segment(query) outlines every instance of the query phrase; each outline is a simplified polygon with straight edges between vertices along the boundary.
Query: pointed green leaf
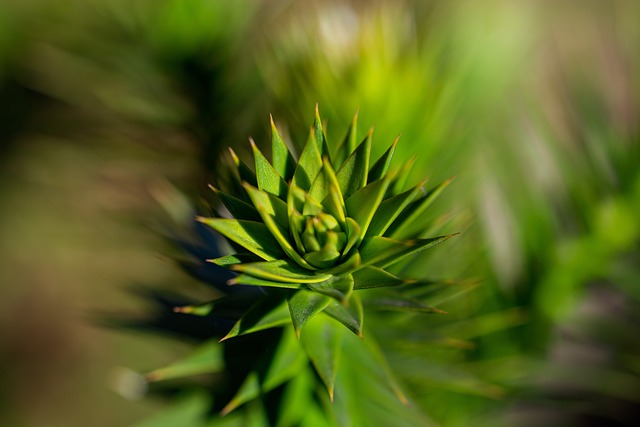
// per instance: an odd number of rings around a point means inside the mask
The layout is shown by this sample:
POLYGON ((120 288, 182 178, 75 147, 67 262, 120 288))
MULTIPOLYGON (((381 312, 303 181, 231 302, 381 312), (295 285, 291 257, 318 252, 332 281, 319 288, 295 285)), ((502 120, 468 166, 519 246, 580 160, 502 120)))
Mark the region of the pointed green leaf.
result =
POLYGON ((328 305, 331 300, 328 296, 321 295, 317 293, 304 290, 300 290, 287 298, 289 310, 296 335, 300 338, 300 330, 308 320, 324 309, 328 305))
POLYGON ((307 360, 303 352, 299 351, 297 340, 293 333, 289 332, 284 333, 281 341, 278 346, 271 362, 266 369, 266 372, 261 372, 255 371, 251 372, 232 400, 228 403, 222 411, 223 415, 229 414, 232 411, 242 405, 270 391, 297 376, 305 367, 307 360))
MULTIPOLYGON (((322 170, 316 177, 312 184, 308 193, 311 198, 318 201, 324 199, 329 192, 329 184, 327 181, 326 174, 322 170)), ((324 165, 323 168, 324 171, 324 165)))
POLYGON ((343 164, 344 160, 355 150, 357 143, 357 124, 358 112, 356 111, 353 118, 346 135, 336 152, 334 159, 334 164, 339 167, 343 164))
POLYGON ((368 182, 373 182, 380 179, 387 174, 400 136, 398 136, 391 146, 387 150, 376 162, 369 171, 368 176, 368 182))
POLYGON ((321 204, 326 212, 332 215, 340 224, 342 228, 346 230, 346 210, 338 187, 331 185, 329 188, 329 192, 322 202, 321 204))
POLYGON ((145 377, 148 381, 160 381, 218 372, 224 370, 224 364, 221 345, 214 341, 208 341, 195 349, 192 353, 183 359, 169 365, 163 368, 157 369, 146 374, 145 377))
POLYGON ((187 314, 204 317, 208 316, 213 310, 216 302, 210 301, 205 303, 200 304, 177 306, 173 308, 173 313, 178 313, 187 314))
POLYGON ((327 389, 332 401, 335 381, 339 359, 342 336, 342 328, 337 325, 325 316, 316 316, 308 321, 301 335, 300 340, 302 346, 311 362, 327 389))
POLYGON ((318 105, 316 102, 315 114, 313 128, 313 133, 318 149, 321 156, 328 156, 328 152, 326 144, 326 136, 325 138, 322 122, 320 118, 318 105))
POLYGON ((254 221, 260 221, 260 215, 253 206, 231 195, 225 193, 212 186, 209 186, 216 194, 232 216, 236 219, 254 221))
POLYGON ((288 211, 290 215, 293 212, 301 213, 303 211, 305 202, 307 195, 306 191, 292 183, 290 186, 287 198, 288 211))
POLYGON ((427 249, 436 245, 454 236, 455 234, 450 235, 433 238, 411 240, 409 241, 402 241, 379 236, 364 239, 359 249, 362 259, 361 269, 365 266, 373 265, 381 268, 385 268, 398 262, 406 257, 427 249))
POLYGON ((259 190, 248 185, 244 185, 246 190, 262 218, 266 226, 285 253, 299 265, 309 270, 316 270, 305 259, 300 256, 289 240, 289 220, 287 211, 288 207, 283 201, 272 195, 259 190))
POLYGON ((229 151, 231 155, 233 163, 235 166, 239 175, 240 180, 250 183, 252 185, 257 186, 257 180, 254 172, 243 162, 239 158, 233 149, 229 147, 229 151))
POLYGON ((416 161, 416 157, 413 156, 401 166, 397 174, 394 175, 398 178, 393 180, 392 184, 389 190, 392 194, 398 194, 406 190, 406 183, 411 175, 410 171, 413 167, 416 161))
POLYGON ((346 230, 346 208, 344 204, 344 199, 336 176, 330 162, 325 157, 324 162, 323 170, 328 188, 328 193, 321 203, 327 213, 329 213, 335 217, 340 223, 342 227, 346 230))
POLYGON ((365 236, 369 226, 384 196, 389 184, 389 179, 383 179, 370 184, 361 189, 346 200, 346 207, 348 215, 356 221, 360 227, 360 237, 363 238, 365 236))
POLYGON ((318 214, 323 211, 323 206, 316 200, 311 197, 307 194, 305 197, 305 201, 303 211, 303 215, 309 215, 313 216, 318 214))
POLYGON ((362 330, 364 313, 361 300, 358 294, 354 293, 350 299, 348 307, 336 301, 331 302, 322 312, 330 316, 342 324, 359 337, 362 337, 362 330))
POLYGON ((316 267, 319 269, 325 269, 334 266, 339 258, 341 254, 336 249, 329 246, 330 245, 326 245, 318 250, 308 253, 304 255, 304 259, 311 265, 316 267))
POLYGON ((288 182, 293 176, 296 164, 294 157, 290 152, 283 139, 280 135, 273 120, 273 116, 270 116, 271 129, 272 135, 272 160, 274 169, 288 182))
POLYGON ((354 248, 349 255, 344 259, 336 266, 323 272, 334 275, 340 275, 350 273, 357 270, 359 265, 361 264, 361 258, 359 252, 354 248))
POLYGON ((407 238, 419 230, 424 228, 424 212, 441 193, 446 186, 453 180, 449 179, 440 184, 433 189, 427 192, 421 197, 414 201, 403 211, 389 228, 386 233, 389 237, 398 238, 407 238))
POLYGON ((372 265, 378 265, 409 250, 414 247, 414 243, 411 241, 402 241, 379 236, 375 236, 365 239, 359 247, 359 251, 362 258, 362 262, 361 267, 372 265))
POLYGON ((306 191, 308 191, 312 183, 322 168, 322 158, 314 136, 314 129, 312 128, 307 142, 300 157, 294 173, 292 183, 306 191))
POLYGON ((354 282, 354 290, 396 286, 411 283, 414 281, 402 279, 386 271, 376 267, 370 266, 361 269, 354 273, 353 272, 354 282))
POLYGON ((311 283, 307 284, 307 287, 315 292, 331 297, 343 303, 347 302, 351 296, 354 288, 354 278, 349 274, 346 275, 334 276, 322 282, 311 283))
POLYGON ((245 274, 240 274, 228 281, 228 285, 242 285, 259 286, 279 288, 290 289, 299 289, 303 286, 300 283, 282 282, 257 278, 253 276, 245 274))
POLYGON ((287 306, 282 295, 271 295, 261 300, 245 313, 232 328, 226 336, 219 341, 223 341, 234 337, 284 325, 290 322, 290 318, 287 306))
POLYGON ((330 278, 330 275, 317 273, 301 268, 292 261, 285 259, 271 261, 243 264, 237 264, 230 267, 234 270, 263 279, 286 283, 314 283, 321 282, 330 278))
POLYGON ((305 228, 305 220, 301 212, 303 210, 305 194, 303 190, 292 184, 290 188, 287 200, 288 215, 289 221, 290 235, 292 236, 299 254, 305 254, 305 249, 300 237, 305 228))
POLYGON ((250 138, 250 143, 252 148, 255 161, 256 178, 257 180, 258 188, 277 197, 281 200, 285 200, 288 192, 288 186, 286 182, 269 162, 259 149, 253 140, 250 138))
POLYGON ((345 260, 347 255, 350 256, 350 252, 352 248, 359 244, 361 240, 362 230, 358 223, 352 218, 348 217, 346 218, 347 232, 348 239, 343 253, 345 260))
POLYGON ((208 260, 207 261, 222 267, 228 267, 235 264, 257 262, 261 259, 253 254, 247 253, 239 253, 208 260))
POLYGON ((400 261, 405 258, 418 253, 432 247, 445 241, 459 233, 449 235, 436 237, 435 238, 419 239, 412 241, 412 246, 404 251, 387 258, 382 262, 376 264, 382 268, 386 268, 400 261))
POLYGON ((212 218, 197 217, 197 220, 211 227, 229 239, 264 259, 270 261, 282 258, 284 254, 275 239, 264 224, 258 222, 243 220, 212 218))
POLYGON ((212 312, 215 316, 227 318, 239 318, 255 301, 255 295, 240 293, 230 295, 200 304, 196 305, 192 305, 178 306, 173 308, 173 312, 198 316, 209 316, 212 312))
POLYGON ((338 170, 336 175, 342 192, 345 198, 348 198, 367 184, 367 178, 369 167, 369 158, 371 149, 372 135, 372 129, 370 129, 368 135, 356 149, 345 161, 338 170))
POLYGON ((366 234, 366 236, 371 236, 382 235, 407 206, 418 196, 424 183, 424 182, 414 188, 405 192, 392 197, 386 200, 382 201, 375 213, 366 234))

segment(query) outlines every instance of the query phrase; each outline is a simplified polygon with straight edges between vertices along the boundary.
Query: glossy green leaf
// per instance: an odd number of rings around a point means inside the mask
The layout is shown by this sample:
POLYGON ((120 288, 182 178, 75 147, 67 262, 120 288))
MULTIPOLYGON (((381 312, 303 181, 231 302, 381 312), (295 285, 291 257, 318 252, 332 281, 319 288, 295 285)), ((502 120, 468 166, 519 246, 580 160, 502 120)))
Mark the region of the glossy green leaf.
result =
POLYGON ((257 180, 258 188, 277 197, 282 200, 285 200, 288 192, 288 186, 286 182, 274 168, 259 149, 252 139, 250 141, 255 161, 256 178, 257 180))
POLYGON ((402 241, 379 236, 364 239, 359 250, 362 257, 362 267, 372 265, 382 268, 385 268, 403 259, 408 256, 430 248, 448 239, 456 234, 441 236, 433 238, 402 241))
POLYGON ((215 341, 208 341, 198 347, 190 354, 186 357, 165 367, 146 373, 145 378, 149 381, 160 381, 219 372, 224 369, 224 363, 222 353, 222 347, 215 341))
POLYGON ((392 259, 414 247, 414 243, 410 241, 402 241, 379 236, 375 236, 364 239, 359 249, 362 259, 362 266, 377 265, 392 259))
POLYGON ((331 400, 333 399, 335 380, 339 361, 341 340, 342 340, 342 327, 336 324, 325 316, 316 316, 308 321, 301 335, 300 340, 302 347, 311 361, 316 371, 327 389, 331 400))
POLYGON ((278 243, 264 224, 259 222, 232 219, 210 218, 198 217, 197 220, 211 227, 229 239, 264 259, 270 261, 282 258, 284 255, 278 243))
POLYGON ((358 112, 356 111, 351 123, 345 136, 342 142, 339 146, 334 157, 334 164, 340 167, 343 163, 346 158, 355 150, 357 143, 357 126, 358 112))
POLYGON ((392 257, 390 257, 383 262, 376 263, 380 268, 385 268, 398 262, 402 260, 411 255, 414 255, 422 251, 432 247, 445 241, 459 233, 449 235, 436 237, 435 238, 419 239, 412 241, 412 246, 406 250, 392 257))
POLYGON ((364 316, 364 313, 361 300, 358 294, 354 292, 349 301, 349 305, 347 306, 336 301, 332 301, 323 311, 323 312, 336 320, 346 327, 355 334, 360 337, 362 337, 362 332, 364 316))
POLYGON ((303 286, 300 283, 284 282, 262 279, 246 274, 240 274, 228 281, 228 285, 240 285, 259 286, 279 288, 290 289, 299 289, 303 286))
POLYGON ((177 306, 173 308, 173 312, 176 313, 188 314, 192 315, 205 317, 209 315, 213 310, 215 306, 215 302, 210 301, 205 303, 189 305, 177 306))
POLYGON ((311 265, 316 267, 320 269, 325 269, 334 266, 340 257, 340 252, 333 248, 326 245, 318 250, 311 252, 304 255, 304 259, 311 265))
POLYGON ((324 271, 325 273, 334 275, 338 275, 347 274, 352 272, 356 270, 361 263, 361 258, 359 252, 354 248, 349 255, 345 258, 341 260, 339 264, 332 268, 324 271))
POLYGON ((413 156, 402 165, 394 176, 395 178, 390 186, 389 191, 392 194, 398 194, 407 190, 407 186, 406 184, 408 180, 411 175, 411 170, 416 162, 416 158, 417 157, 413 156))
POLYGON ((257 180, 254 172, 243 162, 239 158, 233 149, 229 147, 229 151, 231 155, 233 163, 234 164, 239 175, 239 179, 242 181, 247 182, 252 185, 257 186, 257 180))
POLYGON ((322 295, 317 293, 304 290, 300 290, 287 298, 287 301, 293 326, 297 336, 299 337, 301 329, 307 321, 325 308, 331 300, 330 297, 322 295))
POLYGON ((295 170, 292 183, 306 191, 308 191, 312 183, 322 168, 322 157, 315 140, 313 127, 312 128, 307 142, 303 150, 295 170))
POLYGON ((307 194, 305 197, 305 201, 303 211, 302 210, 303 215, 314 216, 318 214, 323 211, 323 207, 319 202, 312 198, 307 194))
POLYGON ((414 188, 385 200, 381 202, 372 219, 368 230, 367 231, 366 236, 377 236, 382 235, 407 206, 417 197, 421 190, 421 189, 424 182, 414 188))
POLYGON ((322 123, 319 112, 318 104, 316 103, 314 120, 313 127, 313 135, 320 154, 322 157, 330 155, 327 149, 326 139, 322 123))
POLYGON ((353 273, 354 281, 354 290, 396 286, 411 283, 414 281, 402 279, 382 269, 371 266, 367 266, 353 273))
POLYGON ((311 283, 307 284, 308 288, 316 292, 333 298, 343 303, 347 302, 351 296, 354 288, 354 278, 348 274, 347 275, 333 276, 326 280, 321 282, 311 283))
POLYGON ((222 409, 222 414, 225 415, 242 405, 272 390, 297 376, 305 367, 307 360, 303 352, 300 351, 296 338, 293 333, 285 331, 279 344, 271 362, 265 370, 267 372, 261 372, 255 371, 251 372, 231 401, 222 409))
POLYGON ((288 182, 293 176, 296 164, 294 157, 290 152, 283 139, 280 135, 273 120, 273 116, 270 116, 270 120, 272 136, 272 163, 274 168, 279 174, 282 177, 288 182))
POLYGON ((358 223, 352 218, 348 217, 346 218, 347 232, 348 239, 344 251, 345 259, 348 253, 350 255, 350 250, 361 242, 362 230, 358 223))
POLYGON ((330 278, 330 275, 318 273, 314 275, 314 272, 301 268, 292 261, 287 259, 281 259, 272 261, 232 265, 231 268, 235 271, 237 271, 263 279, 286 283, 315 283, 324 281, 330 278))
POLYGON ((321 204, 326 212, 332 215, 340 224, 343 229, 346 230, 346 211, 343 200, 338 187, 332 185, 329 187, 329 191, 327 195, 324 199, 321 204))
POLYGON ((363 238, 365 236, 369 226, 379 206, 382 201, 389 184, 389 179, 383 179, 370 184, 361 189, 346 200, 346 207, 348 216, 353 218, 357 222, 360 227, 360 237, 363 238))
POLYGON ((424 212, 441 193, 444 189, 453 179, 449 179, 440 184, 433 189, 427 192, 421 197, 414 201, 403 211, 389 228, 386 233, 387 236, 395 238, 407 238, 418 232, 424 228, 424 212))
POLYGON ((380 179, 386 175, 390 167, 394 152, 400 137, 398 136, 391 146, 387 150, 376 162, 369 171, 368 175, 367 182, 373 182, 380 179))
POLYGON ((210 187, 218 197, 223 204, 234 218, 237 219, 253 221, 260 221, 260 215, 253 206, 240 199, 226 193, 212 186, 210 187))
POLYGON ((187 305, 174 307, 173 312, 178 313, 199 316, 207 316, 213 313, 218 317, 233 318, 239 318, 255 301, 255 296, 243 293, 238 293, 230 295, 210 301, 195 305, 187 305))
POLYGON ((290 322, 290 318, 286 302, 279 294, 269 296, 261 300, 251 308, 242 316, 225 337, 219 341, 223 341, 234 337, 284 325, 290 322))
POLYGON ((369 161, 372 139, 372 129, 370 129, 367 136, 363 141, 344 162, 338 170, 336 174, 341 190, 345 198, 348 198, 362 188, 367 184, 367 178, 369 167, 369 161))
POLYGON ((311 265, 302 257, 298 253, 289 240, 289 220, 287 210, 287 206, 283 201, 272 195, 261 191, 248 185, 244 185, 246 190, 262 218, 264 223, 284 252, 294 261, 300 266, 309 270, 315 270, 315 268, 311 265))
POLYGON ((321 203, 327 213, 329 213, 337 219, 346 231, 346 208, 344 204, 344 199, 335 173, 328 159, 324 159, 323 171, 328 187, 328 193, 321 203))
POLYGON ((289 221, 290 235, 293 239, 299 254, 305 254, 305 249, 300 237, 305 227, 305 220, 301 212, 303 210, 305 193, 302 189, 292 184, 290 188, 287 200, 288 216, 289 221))
POLYGON ((208 260, 207 261, 215 264, 222 267, 228 267, 235 264, 258 262, 260 261, 260 258, 253 254, 247 253, 239 253, 208 260))
POLYGON ((311 186, 308 193, 311 198, 318 201, 322 200, 326 197, 329 192, 329 183, 327 180, 327 176, 324 170, 325 166, 324 165, 320 173, 318 173, 311 186))

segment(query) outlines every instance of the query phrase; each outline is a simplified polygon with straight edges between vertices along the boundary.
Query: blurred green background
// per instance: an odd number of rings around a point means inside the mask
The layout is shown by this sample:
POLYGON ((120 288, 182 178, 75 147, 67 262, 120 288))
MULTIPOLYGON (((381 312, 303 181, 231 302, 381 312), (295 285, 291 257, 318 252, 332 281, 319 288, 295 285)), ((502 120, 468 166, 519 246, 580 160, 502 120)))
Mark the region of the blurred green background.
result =
POLYGON ((250 135, 261 145, 267 144, 270 112, 295 149, 303 143, 317 101, 331 141, 339 141, 357 109, 362 127, 375 125, 373 156, 380 155, 400 132, 396 164, 416 160, 411 178, 430 177, 432 183, 457 176, 428 218, 444 231, 461 231, 463 235, 408 267, 412 275, 474 281, 474 290, 439 304, 449 316, 412 319, 427 325, 389 338, 388 356, 418 402, 436 423, 447 426, 489 425, 534 426, 633 425, 640 415, 640 31, 640 3, 632 1, 413 1, 87 0, 4 0, 0 8, 0 425, 17 427, 128 426, 165 408, 167 403, 142 397, 122 385, 132 371, 144 372, 167 363, 189 348, 189 344, 153 335, 103 328, 96 319, 103 313, 143 313, 147 306, 128 291, 136 287, 202 292, 201 286, 186 278, 166 256, 171 250, 154 225, 168 221, 159 196, 170 183, 196 202, 216 173, 228 145, 246 155, 250 135), (446 343, 421 335, 424 328, 439 331, 446 343))

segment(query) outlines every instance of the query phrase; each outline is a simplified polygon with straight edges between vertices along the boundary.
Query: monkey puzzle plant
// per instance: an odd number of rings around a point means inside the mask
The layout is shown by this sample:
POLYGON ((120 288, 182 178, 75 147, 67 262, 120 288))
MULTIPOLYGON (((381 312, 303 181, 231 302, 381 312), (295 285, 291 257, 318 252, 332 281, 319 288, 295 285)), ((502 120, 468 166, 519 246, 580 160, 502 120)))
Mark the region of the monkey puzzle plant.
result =
MULTIPOLYGON (((353 120, 345 138, 331 156, 317 108, 307 142, 298 159, 292 155, 272 120, 272 158, 271 163, 251 140, 255 166, 252 171, 231 149, 231 173, 221 176, 219 186, 212 188, 224 208, 217 217, 197 217, 200 229, 209 227, 225 237, 236 252, 222 257, 217 249, 208 252, 184 247, 199 260, 207 258, 209 271, 199 275, 201 266, 189 266, 189 271, 213 283, 225 296, 203 304, 175 307, 174 312, 206 317, 213 322, 203 323, 204 329, 213 325, 221 344, 209 342, 184 361, 148 374, 150 382, 197 373, 227 372, 228 380, 211 388, 209 392, 223 415, 280 387, 293 390, 275 396, 314 396, 318 379, 333 402, 340 354, 345 353, 340 367, 373 383, 372 374, 383 372, 382 380, 402 405, 407 399, 396 382, 380 348, 370 334, 363 338, 364 302, 379 309, 419 312, 442 312, 403 291, 426 284, 400 277, 389 269, 402 261, 451 237, 422 238, 425 211, 449 181, 425 191, 424 182, 405 189, 409 164, 393 170, 391 162, 398 139, 375 162, 371 162, 372 130, 357 144, 357 114, 353 120), (345 327, 356 335, 341 334, 345 327)), ((318 425, 319 420, 328 425, 366 424, 374 421, 348 419, 336 423, 325 416, 327 405, 318 405, 318 398, 308 397, 304 403, 284 406, 297 413, 276 416, 297 419, 293 425, 318 425), (307 417, 315 406, 319 415, 315 422, 307 417)), ((342 402, 332 407, 342 409, 343 418, 354 417, 355 410, 342 402)), ((343 380, 344 395, 362 393, 349 390, 350 381, 343 380)), ((422 425, 413 418, 408 425, 422 425)), ((403 408, 395 413, 409 413, 403 408)))
MULTIPOLYGON (((356 115, 332 162, 317 107, 316 116, 307 142, 297 162, 289 151, 272 120, 272 160, 271 164, 252 140, 251 144, 255 161, 255 174, 231 151, 237 174, 226 192, 213 188, 233 218, 198 218, 223 235, 243 252, 210 260, 239 274, 228 283, 284 289, 273 296, 287 303, 292 323, 298 336, 307 320, 321 311, 333 317, 360 336, 363 315, 360 300, 354 290, 395 286, 408 282, 385 270, 395 263, 448 239, 452 235, 420 239, 414 224, 447 182, 428 193, 423 189, 424 182, 402 192, 402 174, 390 168, 397 139, 375 163, 370 164, 372 129, 360 144, 356 146, 356 115), (355 317, 347 311, 350 306, 355 317)), ((242 322, 238 322, 225 339, 242 333, 242 322)))

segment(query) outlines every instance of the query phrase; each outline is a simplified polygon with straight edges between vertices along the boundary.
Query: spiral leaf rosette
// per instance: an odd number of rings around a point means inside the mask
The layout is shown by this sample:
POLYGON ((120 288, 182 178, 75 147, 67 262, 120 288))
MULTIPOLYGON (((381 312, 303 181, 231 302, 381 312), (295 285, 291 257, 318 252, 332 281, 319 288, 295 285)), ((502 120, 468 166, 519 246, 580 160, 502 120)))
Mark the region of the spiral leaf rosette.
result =
POLYGON ((209 261, 239 273, 229 283, 263 287, 269 296, 243 316, 224 339, 292 322, 297 335, 312 317, 322 312, 334 318, 358 335, 362 335, 363 313, 361 300, 355 290, 398 286, 412 282, 390 273, 387 269, 395 264, 448 239, 451 235, 428 238, 417 238, 424 229, 424 212, 449 181, 443 183, 426 192, 423 182, 411 188, 404 188, 407 169, 391 170, 391 162, 398 139, 372 165, 370 158, 372 142, 372 129, 358 145, 356 135, 357 113, 345 138, 331 157, 317 107, 315 119, 307 141, 298 159, 292 155, 272 120, 272 159, 270 163, 252 140, 251 144, 255 163, 254 170, 245 165, 231 149, 233 176, 224 190, 212 187, 232 218, 197 218, 203 223, 211 227, 226 237, 239 252, 209 261))

